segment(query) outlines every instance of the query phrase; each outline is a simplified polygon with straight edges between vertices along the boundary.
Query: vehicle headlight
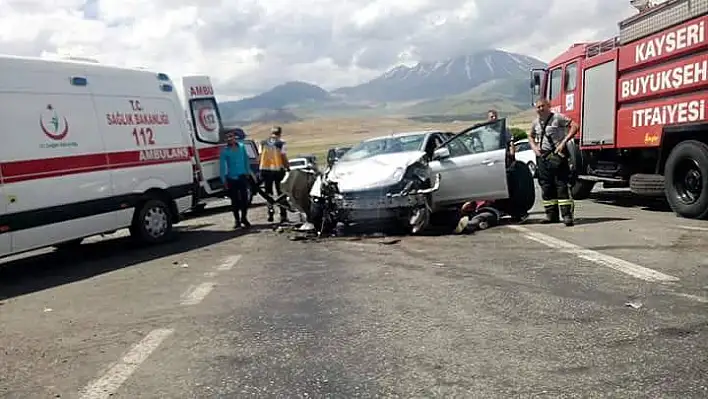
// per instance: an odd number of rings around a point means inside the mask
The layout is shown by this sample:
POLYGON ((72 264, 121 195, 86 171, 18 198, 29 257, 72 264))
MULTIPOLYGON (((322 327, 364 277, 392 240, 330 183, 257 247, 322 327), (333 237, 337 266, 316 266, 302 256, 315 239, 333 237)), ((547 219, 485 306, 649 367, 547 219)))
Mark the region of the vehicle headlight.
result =
POLYGON ((405 170, 406 169, 398 167, 400 168, 396 168, 392 176, 393 180, 397 181, 401 179, 403 176, 405 172, 405 170))

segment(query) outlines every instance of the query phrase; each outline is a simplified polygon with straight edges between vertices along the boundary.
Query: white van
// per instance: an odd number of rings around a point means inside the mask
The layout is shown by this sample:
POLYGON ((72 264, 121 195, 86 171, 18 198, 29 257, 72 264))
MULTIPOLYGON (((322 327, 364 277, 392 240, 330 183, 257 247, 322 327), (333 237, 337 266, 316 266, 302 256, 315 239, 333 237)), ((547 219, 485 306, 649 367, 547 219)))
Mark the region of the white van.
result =
POLYGON ((190 134, 179 99, 172 82, 167 74, 101 65, 96 62, 0 56, 0 120, 2 124, 0 152, 0 257, 53 245, 59 247, 78 244, 83 238, 128 227, 133 237, 145 242, 154 243, 166 240, 182 213, 191 208, 194 188, 193 151, 190 134))
MULTIPOLYGON (((195 178, 198 183, 199 188, 196 192, 194 206, 197 211, 203 209, 208 201, 220 199, 227 196, 220 178, 220 167, 219 163, 220 151, 225 145, 223 134, 224 128, 212 85, 209 76, 185 76, 183 82, 186 114, 190 128, 194 135, 195 155, 195 178)), ((253 169, 257 172, 258 164, 258 148, 254 141, 248 139, 244 142, 253 169)), ((248 191, 249 202, 254 197, 249 186, 248 191)))

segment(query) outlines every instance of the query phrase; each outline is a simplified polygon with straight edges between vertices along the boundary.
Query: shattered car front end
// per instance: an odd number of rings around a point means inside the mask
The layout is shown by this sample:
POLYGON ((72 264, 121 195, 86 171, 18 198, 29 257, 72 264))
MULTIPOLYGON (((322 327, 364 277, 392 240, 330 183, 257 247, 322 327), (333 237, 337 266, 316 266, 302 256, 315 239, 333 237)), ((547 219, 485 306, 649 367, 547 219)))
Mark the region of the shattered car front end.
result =
MULTIPOLYGON (((305 202, 302 194, 297 195, 295 187, 289 187, 291 201, 300 204, 299 208, 308 215, 308 220, 320 231, 339 224, 394 223, 412 233, 418 233, 427 227, 432 209, 431 204, 432 193, 438 190, 440 185, 440 175, 432 175, 424 151, 409 151, 407 152, 378 155, 359 160, 341 160, 316 177, 310 186, 309 197, 305 202)), ((292 177, 285 180, 307 181, 307 179, 292 177)), ((292 173, 309 173, 305 171, 293 171, 292 173)))

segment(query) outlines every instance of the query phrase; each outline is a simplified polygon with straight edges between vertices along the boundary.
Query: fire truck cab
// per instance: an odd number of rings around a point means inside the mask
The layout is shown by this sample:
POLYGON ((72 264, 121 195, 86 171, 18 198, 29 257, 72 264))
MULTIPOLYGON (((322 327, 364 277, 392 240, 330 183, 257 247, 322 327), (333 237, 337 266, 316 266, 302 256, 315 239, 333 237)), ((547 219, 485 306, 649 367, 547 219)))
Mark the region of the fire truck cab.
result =
POLYGON ((566 114, 581 126, 580 134, 571 145, 571 159, 578 172, 578 179, 572 191, 575 199, 587 198, 596 182, 602 182, 605 187, 629 187, 633 193, 646 196, 665 196, 674 212, 686 218, 708 218, 708 122, 706 104, 708 100, 708 0, 667 0, 619 23, 620 36, 606 41, 576 44, 550 62, 547 69, 531 70, 531 87, 534 98, 543 97, 550 99, 554 111, 566 114))

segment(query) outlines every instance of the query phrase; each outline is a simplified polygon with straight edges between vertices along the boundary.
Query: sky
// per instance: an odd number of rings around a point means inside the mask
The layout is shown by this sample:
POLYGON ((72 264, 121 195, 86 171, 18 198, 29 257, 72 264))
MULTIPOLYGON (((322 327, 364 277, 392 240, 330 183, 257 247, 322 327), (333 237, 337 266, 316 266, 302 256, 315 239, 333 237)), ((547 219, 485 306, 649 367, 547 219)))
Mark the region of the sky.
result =
POLYGON ((485 49, 496 48, 532 56, 547 62, 574 42, 608 38, 617 34, 617 21, 636 13, 626 0, 275 0, 0 0, 0 54, 52 57, 63 56, 91 57, 103 63, 134 67, 138 66, 168 73, 173 79, 192 74, 211 75, 219 99, 235 99, 256 94, 290 80, 307 81, 328 89, 363 83, 400 64, 412 65, 420 61, 439 61, 485 49))

